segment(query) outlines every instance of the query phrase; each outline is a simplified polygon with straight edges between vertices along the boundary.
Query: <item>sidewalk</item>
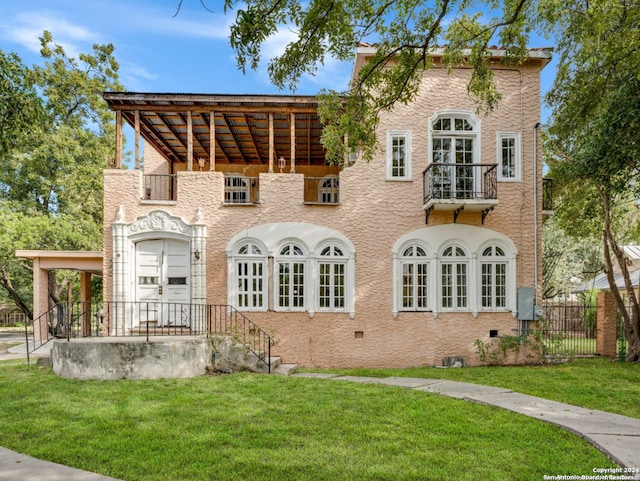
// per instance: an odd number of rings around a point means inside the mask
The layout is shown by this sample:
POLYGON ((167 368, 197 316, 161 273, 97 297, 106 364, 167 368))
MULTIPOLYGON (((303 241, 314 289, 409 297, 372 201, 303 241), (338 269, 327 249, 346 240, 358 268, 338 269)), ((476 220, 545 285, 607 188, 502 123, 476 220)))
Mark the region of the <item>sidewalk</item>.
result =
POLYGON ((0 481, 119 481, 117 479, 93 473, 72 468, 62 465, 41 460, 5 449, 0 447, 0 481))

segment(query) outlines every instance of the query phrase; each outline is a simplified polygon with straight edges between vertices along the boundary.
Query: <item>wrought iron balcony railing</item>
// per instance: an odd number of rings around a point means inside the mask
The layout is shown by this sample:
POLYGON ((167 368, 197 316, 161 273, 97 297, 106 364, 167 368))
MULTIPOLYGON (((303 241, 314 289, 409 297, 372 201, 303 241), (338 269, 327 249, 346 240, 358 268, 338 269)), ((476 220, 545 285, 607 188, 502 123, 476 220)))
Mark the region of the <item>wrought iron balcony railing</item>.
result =
POLYGON ((424 193, 424 205, 440 201, 455 201, 462 203, 469 201, 493 200, 497 199, 497 163, 491 164, 468 164, 432 163, 423 171, 424 193))
POLYGON ((164 174, 160 175, 156 174, 151 174, 149 175, 144 175, 144 188, 142 198, 142 200, 167 201, 175 201, 177 194, 177 174, 164 174))

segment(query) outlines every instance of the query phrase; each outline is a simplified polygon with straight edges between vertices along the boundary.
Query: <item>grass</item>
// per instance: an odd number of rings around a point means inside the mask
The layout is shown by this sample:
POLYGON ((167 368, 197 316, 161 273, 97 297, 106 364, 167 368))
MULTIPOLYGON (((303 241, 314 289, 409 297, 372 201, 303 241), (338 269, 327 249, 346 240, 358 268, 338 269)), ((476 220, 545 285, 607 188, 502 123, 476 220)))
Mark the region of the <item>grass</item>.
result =
POLYGON ((378 480, 539 480, 550 474, 588 474, 592 467, 614 467, 612 463, 582 439, 553 426, 497 408, 394 387, 241 373, 232 375, 186 379, 143 381, 78 381, 59 378, 48 368, 27 366, 21 361, 0 362, 0 438, 3 446, 33 456, 131 481, 171 480, 208 481, 247 480, 378 480))
POLYGON ((505 388, 526 394, 542 397, 591 409, 602 410, 640 419, 640 364, 612 362, 609 358, 580 358, 567 363, 535 366, 483 367, 456 369, 422 368, 398 369, 357 369, 332 371, 347 375, 382 377, 396 376, 441 379, 481 384, 505 388))

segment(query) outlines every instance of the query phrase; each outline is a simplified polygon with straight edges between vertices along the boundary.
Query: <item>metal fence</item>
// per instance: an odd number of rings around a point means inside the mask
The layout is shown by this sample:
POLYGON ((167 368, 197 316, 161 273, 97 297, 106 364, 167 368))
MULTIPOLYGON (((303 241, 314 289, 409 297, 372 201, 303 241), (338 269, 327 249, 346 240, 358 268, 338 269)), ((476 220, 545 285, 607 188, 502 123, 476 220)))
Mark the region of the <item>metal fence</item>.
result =
POLYGON ((189 335, 210 335, 219 334, 232 336, 248 350, 252 352, 271 369, 271 351, 274 341, 265 331, 232 306, 225 305, 168 303, 150 302, 107 302, 101 305, 82 303, 62 303, 55 306, 42 316, 34 321, 34 330, 30 334, 25 327, 25 335, 29 346, 27 354, 39 348, 54 338, 65 338, 69 341, 74 338, 102 336, 124 337, 137 336, 145 336, 148 342, 149 337, 189 335))
MULTIPOLYGON (((595 301, 590 303, 575 301, 549 302, 543 303, 542 330, 542 337, 544 353, 549 356, 555 357, 562 356, 592 356, 597 354, 596 336, 597 328, 597 305, 595 301)), ((623 357, 627 350, 627 343, 624 330, 622 316, 618 313, 617 320, 617 355, 623 357)))
POLYGON ((543 305, 542 341, 545 354, 552 356, 565 356, 596 355, 597 306, 578 302, 548 302, 543 305))

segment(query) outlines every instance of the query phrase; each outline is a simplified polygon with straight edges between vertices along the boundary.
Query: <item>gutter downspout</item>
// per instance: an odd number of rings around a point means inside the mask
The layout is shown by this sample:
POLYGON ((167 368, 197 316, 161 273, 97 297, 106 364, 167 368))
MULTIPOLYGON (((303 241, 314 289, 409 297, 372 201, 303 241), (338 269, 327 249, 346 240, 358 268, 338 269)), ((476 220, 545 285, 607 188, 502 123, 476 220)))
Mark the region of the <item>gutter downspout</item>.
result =
POLYGON ((537 122, 534 126, 533 132, 534 136, 533 141, 533 165, 534 173, 533 196, 533 210, 534 232, 534 301, 535 305, 538 305, 538 249, 538 224, 537 220, 538 216, 538 209, 537 188, 538 184, 537 171, 537 138, 538 130, 540 126, 540 122, 537 122))

